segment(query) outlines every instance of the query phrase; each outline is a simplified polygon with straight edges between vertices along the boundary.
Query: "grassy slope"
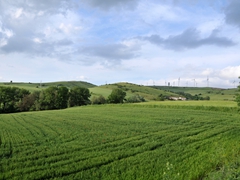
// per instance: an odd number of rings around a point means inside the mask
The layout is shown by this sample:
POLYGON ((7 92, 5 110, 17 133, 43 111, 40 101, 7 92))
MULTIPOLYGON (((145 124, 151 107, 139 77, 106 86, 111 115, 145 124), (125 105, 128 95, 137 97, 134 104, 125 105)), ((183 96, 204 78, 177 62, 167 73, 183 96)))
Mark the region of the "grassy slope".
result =
POLYGON ((87 82, 79 81, 62 81, 58 82, 55 82, 41 83, 42 85, 40 88, 40 83, 24 83, 18 82, 20 83, 15 82, 11 83, 0 83, 0 86, 13 86, 21 88, 27 89, 32 92, 33 91, 42 90, 40 89, 46 88, 50 86, 65 86, 69 88, 73 87, 75 86, 89 88, 94 87, 96 86, 92 84, 87 82))
POLYGON ((159 86, 153 86, 153 88, 155 88, 167 91, 178 92, 182 92, 189 93, 193 95, 197 94, 199 95, 200 93, 202 97, 204 97, 209 96, 211 100, 229 100, 231 101, 235 99, 235 96, 237 92, 238 92, 236 88, 234 89, 225 89, 205 87, 201 88, 202 87, 177 87, 159 86))
POLYGON ((127 93, 127 97, 129 97, 137 94, 143 97, 147 100, 156 100, 157 98, 160 94, 167 95, 176 95, 175 93, 167 92, 166 92, 163 90, 155 89, 150 87, 142 86, 130 83, 118 83, 114 84, 110 84, 97 87, 90 88, 90 92, 91 91, 93 95, 103 95, 104 97, 108 97, 108 96, 112 91, 112 89, 119 88, 126 92, 127 93))
POLYGON ((87 106, 55 111, 36 112, 0 115, 0 179, 113 179, 201 179, 208 174, 216 179, 231 179, 229 175, 240 174, 239 166, 233 166, 240 162, 239 154, 240 150, 240 115, 236 113, 217 112, 200 110, 165 108, 158 106, 138 106, 140 105, 115 105, 87 106))
POLYGON ((100 86, 96 86, 90 83, 81 81, 64 81, 60 82, 55 82, 43 83, 41 88, 39 83, 0 83, 0 86, 14 86, 27 89, 31 92, 37 90, 51 86, 65 86, 70 88, 76 86, 82 87, 89 88, 93 96, 97 96, 102 95, 106 98, 108 97, 114 88, 120 88, 126 92, 128 97, 138 94, 144 97, 147 101, 156 100, 160 94, 164 95, 179 96, 173 92, 182 92, 189 93, 193 95, 197 94, 201 94, 201 97, 210 96, 211 100, 216 101, 230 101, 234 100, 238 89, 225 89, 213 88, 179 87, 157 86, 144 86, 128 83, 119 83, 111 84, 100 86))

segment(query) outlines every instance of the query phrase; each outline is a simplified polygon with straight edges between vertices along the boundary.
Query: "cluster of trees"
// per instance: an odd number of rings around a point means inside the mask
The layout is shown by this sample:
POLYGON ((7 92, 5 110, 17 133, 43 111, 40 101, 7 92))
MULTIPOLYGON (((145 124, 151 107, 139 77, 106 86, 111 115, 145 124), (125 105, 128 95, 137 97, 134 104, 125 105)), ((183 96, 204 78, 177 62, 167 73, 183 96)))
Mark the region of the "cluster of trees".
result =
POLYGON ((70 89, 66 87, 60 86, 62 87, 49 87, 41 91, 29 92, 28 90, 15 87, 0 87, 0 113, 9 113, 25 111, 45 110, 62 109, 69 107, 85 105, 90 103, 89 99, 91 95, 87 88, 77 87, 70 89))
POLYGON ((209 96, 203 97, 202 98, 201 94, 198 94, 192 95, 188 93, 180 92, 175 92, 178 94, 184 97, 188 100, 210 100, 210 97, 209 96))
POLYGON ((52 86, 47 88, 40 91, 31 92, 25 89, 21 89, 17 87, 0 87, 0 113, 8 113, 28 111, 51 110, 58 109, 62 109, 70 107, 79 106, 90 104, 120 103, 127 102, 142 102, 146 100, 142 97, 137 95, 125 99, 127 93, 120 89, 113 89, 111 93, 106 100, 102 95, 97 97, 93 97, 90 102, 90 98, 91 94, 88 88, 76 87, 69 89, 63 86, 58 87, 52 86))
POLYGON ((94 104, 99 104, 112 103, 116 104, 118 103, 122 103, 127 102, 125 103, 130 103, 145 102, 145 101, 144 97, 141 96, 137 94, 138 95, 134 95, 130 97, 129 96, 126 100, 126 91, 125 93, 122 89, 116 88, 118 89, 113 89, 111 94, 109 95, 107 99, 105 99, 102 95, 98 96, 99 97, 94 96, 91 101, 93 105, 94 104))

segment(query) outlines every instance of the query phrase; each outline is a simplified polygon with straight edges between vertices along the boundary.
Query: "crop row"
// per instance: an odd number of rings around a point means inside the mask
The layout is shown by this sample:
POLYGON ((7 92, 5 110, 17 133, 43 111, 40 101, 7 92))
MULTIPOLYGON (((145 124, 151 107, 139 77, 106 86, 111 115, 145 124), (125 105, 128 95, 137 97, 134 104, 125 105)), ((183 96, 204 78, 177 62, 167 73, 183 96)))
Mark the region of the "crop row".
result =
POLYGON ((74 108, 65 110, 3 115, 0 118, 0 124, 1 128, 0 135, 0 162, 1 166, 0 173, 0 179, 75 179, 160 179, 164 178, 175 179, 196 179, 204 177, 210 172, 227 163, 232 162, 238 157, 240 150, 239 139, 240 135, 239 126, 239 114, 182 109, 132 106, 132 108, 126 108, 127 106, 90 106, 86 107, 74 108))

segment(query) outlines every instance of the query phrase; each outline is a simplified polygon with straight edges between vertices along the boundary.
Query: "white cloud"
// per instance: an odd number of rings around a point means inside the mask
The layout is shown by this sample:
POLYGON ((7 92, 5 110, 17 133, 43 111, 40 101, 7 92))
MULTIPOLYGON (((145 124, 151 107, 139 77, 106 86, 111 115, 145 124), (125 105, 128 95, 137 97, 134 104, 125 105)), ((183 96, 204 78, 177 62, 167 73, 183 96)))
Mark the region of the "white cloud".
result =
POLYGON ((12 16, 17 19, 23 14, 23 8, 17 8, 15 12, 14 12, 12 16))
POLYGON ((38 38, 34 38, 33 41, 36 43, 42 43, 42 40, 38 38))
POLYGON ((240 66, 229 66, 219 71, 219 76, 224 79, 238 79, 236 78, 240 77, 240 66))
POLYGON ((214 86, 225 86, 230 85, 230 79, 237 78, 239 70, 239 62, 240 58, 239 51, 240 45, 238 15, 239 10, 238 1, 232 0, 227 3, 222 1, 217 2, 181 0, 164 1, 148 0, 108 0, 104 1, 94 0, 84 1, 62 0, 33 0, 29 1, 19 0, 0 0, 0 76, 7 80, 34 81, 75 80, 86 80, 97 84, 101 84, 125 80, 131 82, 146 82, 165 83, 165 80, 174 83, 180 76, 182 84, 193 84, 192 79, 195 78, 199 86, 205 86, 207 75, 215 82, 214 86))
POLYGON ((66 24, 62 23, 59 25, 59 29, 61 29, 64 33, 69 34, 73 32, 73 31, 77 31, 82 29, 82 28, 78 26, 74 26, 71 24, 66 24))
POLYGON ((7 40, 3 38, 1 39, 0 40, 0 47, 2 47, 6 45, 7 45, 7 40))

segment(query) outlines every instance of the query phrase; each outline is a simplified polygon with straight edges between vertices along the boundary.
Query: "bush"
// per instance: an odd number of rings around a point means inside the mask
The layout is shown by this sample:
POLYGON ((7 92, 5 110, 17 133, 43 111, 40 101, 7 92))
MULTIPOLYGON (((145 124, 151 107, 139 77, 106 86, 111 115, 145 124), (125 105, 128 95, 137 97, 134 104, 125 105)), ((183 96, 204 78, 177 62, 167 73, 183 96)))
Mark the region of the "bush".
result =
POLYGON ((125 101, 126 92, 125 92, 120 89, 113 89, 112 92, 108 97, 108 102, 111 103, 123 103, 124 99, 125 101))
POLYGON ((91 101, 92 104, 105 104, 106 103, 106 99, 101 95, 97 97, 95 96, 93 97, 91 101))
POLYGON ((132 103, 145 102, 145 101, 144 97, 143 97, 139 95, 136 95, 129 97, 127 100, 128 103, 132 103))

